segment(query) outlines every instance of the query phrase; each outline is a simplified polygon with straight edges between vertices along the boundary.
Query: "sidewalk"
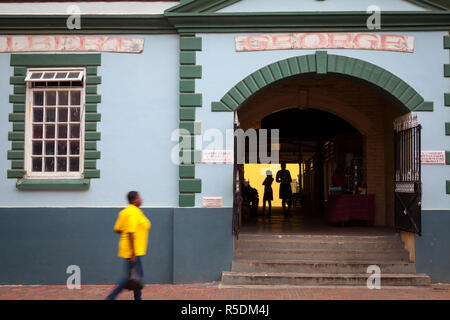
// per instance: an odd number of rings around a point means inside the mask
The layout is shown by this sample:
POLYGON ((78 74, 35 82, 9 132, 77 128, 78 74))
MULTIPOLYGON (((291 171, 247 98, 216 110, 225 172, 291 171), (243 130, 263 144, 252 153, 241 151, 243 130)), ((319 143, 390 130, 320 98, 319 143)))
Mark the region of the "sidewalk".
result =
MULTIPOLYGON (((370 290, 366 288, 344 287, 250 287, 229 288, 221 286, 219 282, 211 282, 211 283, 164 285, 155 284, 146 286, 143 291, 143 299, 148 300, 417 300, 450 300, 450 284, 434 284, 427 288, 410 287, 398 288, 386 287, 379 290, 370 290)), ((65 286, 38 285, 40 286, 0 286, 0 300, 103 300, 114 286, 108 285, 86 285, 77 290, 70 290, 65 286)), ((133 294, 129 291, 124 291, 119 296, 119 300, 132 300, 133 294)))

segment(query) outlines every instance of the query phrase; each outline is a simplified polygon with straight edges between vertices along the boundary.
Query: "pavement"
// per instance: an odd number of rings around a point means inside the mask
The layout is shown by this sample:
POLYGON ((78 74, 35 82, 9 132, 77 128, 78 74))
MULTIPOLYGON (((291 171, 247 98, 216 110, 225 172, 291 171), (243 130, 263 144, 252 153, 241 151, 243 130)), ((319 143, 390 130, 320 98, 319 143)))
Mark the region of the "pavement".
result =
MULTIPOLYGON (((237 286, 229 287, 221 285, 220 282, 211 282, 207 283, 183 284, 155 284, 147 285, 143 290, 142 296, 144 300, 450 300, 450 284, 433 284, 428 287, 383 287, 371 290, 365 287, 304 287, 282 286, 237 286)), ((55 285, 38 285, 34 286, 20 285, 6 285, 0 287, 0 300, 103 300, 115 286, 109 285, 82 285, 80 289, 69 289, 65 286, 55 285)), ((118 300, 129 300, 133 299, 132 291, 124 291, 119 295, 118 300)))

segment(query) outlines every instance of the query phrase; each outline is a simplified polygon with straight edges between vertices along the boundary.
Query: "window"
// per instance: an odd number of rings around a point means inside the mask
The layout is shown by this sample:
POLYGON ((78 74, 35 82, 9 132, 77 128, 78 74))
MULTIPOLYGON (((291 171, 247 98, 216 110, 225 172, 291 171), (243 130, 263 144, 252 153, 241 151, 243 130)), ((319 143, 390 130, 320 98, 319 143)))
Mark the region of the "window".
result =
POLYGON ((25 166, 26 178, 81 178, 83 174, 84 144, 84 135, 85 69, 61 69, 28 69, 25 80, 27 85, 26 100, 25 166))

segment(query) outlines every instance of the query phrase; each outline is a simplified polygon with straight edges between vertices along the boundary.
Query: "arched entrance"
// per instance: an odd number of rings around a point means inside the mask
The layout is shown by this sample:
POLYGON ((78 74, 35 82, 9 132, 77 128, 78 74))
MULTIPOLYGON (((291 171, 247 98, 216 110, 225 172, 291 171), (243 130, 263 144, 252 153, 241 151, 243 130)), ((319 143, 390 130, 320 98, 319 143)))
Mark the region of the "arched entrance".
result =
MULTIPOLYGON (((364 61, 343 56, 329 55, 322 50, 313 55, 299 56, 276 62, 251 74, 226 93, 220 101, 212 103, 212 111, 231 111, 236 112, 241 129, 261 129, 263 121, 272 115, 288 109, 317 110, 330 114, 349 124, 361 135, 362 161, 362 174, 366 193, 375 195, 375 207, 373 226, 394 227, 394 137, 392 126, 393 120, 414 111, 421 111, 427 104, 421 96, 409 85, 388 71, 364 61)), ((325 179, 338 163, 337 161, 328 168, 319 168, 322 172, 321 181, 325 179)), ((325 182, 324 194, 318 196, 320 201, 326 201, 328 189, 325 182)), ((317 141, 322 149, 327 141, 317 141)), ((323 163, 323 151, 320 155, 323 163)), ((306 163, 300 162, 300 166, 306 163)))

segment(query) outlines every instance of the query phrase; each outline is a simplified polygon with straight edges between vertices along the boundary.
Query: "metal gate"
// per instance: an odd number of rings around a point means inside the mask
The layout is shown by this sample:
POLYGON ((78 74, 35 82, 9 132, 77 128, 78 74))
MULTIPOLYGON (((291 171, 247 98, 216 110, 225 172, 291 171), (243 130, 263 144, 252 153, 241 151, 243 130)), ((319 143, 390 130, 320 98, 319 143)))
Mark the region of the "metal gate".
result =
POLYGON ((412 232, 421 235, 421 198, 422 194, 421 183, 421 126, 417 120, 417 116, 394 121, 395 173, 395 225, 396 229, 412 232))
MULTIPOLYGON (((240 216, 242 200, 241 192, 240 187, 240 174, 239 165, 237 162, 237 138, 234 134, 234 150, 233 155, 234 159, 233 164, 233 210, 232 227, 232 231, 238 240, 240 225, 240 216)), ((240 128, 236 120, 234 126, 234 133, 240 128)))

